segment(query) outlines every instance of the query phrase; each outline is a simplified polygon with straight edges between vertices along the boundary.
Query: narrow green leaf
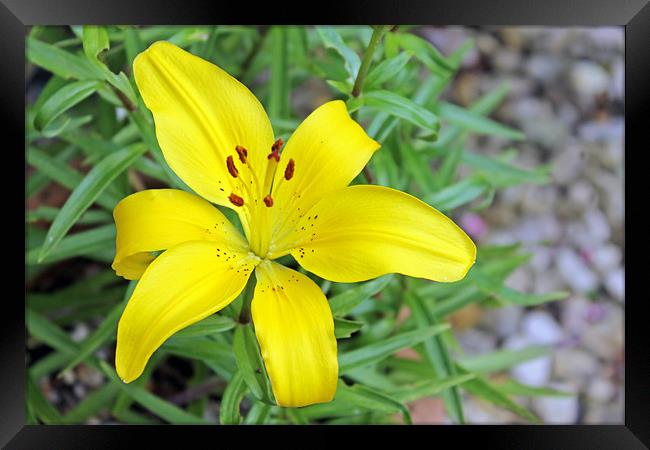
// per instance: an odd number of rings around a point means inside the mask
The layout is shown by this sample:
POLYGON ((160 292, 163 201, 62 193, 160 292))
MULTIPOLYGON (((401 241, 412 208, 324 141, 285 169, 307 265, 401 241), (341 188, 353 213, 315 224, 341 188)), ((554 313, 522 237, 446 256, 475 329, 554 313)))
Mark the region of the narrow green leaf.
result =
POLYGON ((77 345, 73 343, 68 335, 60 328, 51 322, 44 316, 33 311, 28 308, 26 311, 26 324, 29 331, 30 335, 38 339, 47 345, 58 350, 71 354, 75 354, 78 349, 77 345))
POLYGON ((372 388, 358 384, 351 386, 347 386, 343 381, 339 381, 336 394, 337 399, 348 402, 362 408, 387 413, 401 412, 406 424, 412 424, 412 420, 408 408, 402 403, 394 398, 393 396, 372 388))
POLYGON ((160 398, 137 385, 123 383, 117 376, 113 368, 108 365, 105 361, 100 361, 100 365, 101 369, 107 377, 130 397, 135 401, 163 419, 172 424, 210 424, 210 422, 188 413, 175 405, 160 398))
POLYGON ((339 355, 339 372, 342 374, 353 369, 373 364, 404 348, 411 347, 422 342, 431 337, 448 329, 449 325, 443 324, 408 332, 401 333, 381 341, 369 344, 364 347, 348 351, 339 355))
POLYGON ((257 425, 266 424, 271 414, 272 406, 261 402, 254 402, 253 405, 246 416, 244 420, 244 424, 249 425, 257 425))
POLYGON ((463 205, 468 203, 477 198, 482 194, 488 190, 488 183, 482 179, 478 178, 465 178, 463 180, 446 187, 438 192, 425 196, 423 200, 435 208, 442 211, 449 211, 463 205))
POLYGON ((334 316, 342 316, 353 310, 357 306, 372 296, 379 292, 393 279, 393 275, 389 274, 364 283, 353 288, 349 289, 342 293, 332 297, 329 300, 330 307, 334 316))
POLYGON ((334 317, 335 335, 336 339, 348 338, 354 333, 359 330, 364 326, 364 322, 348 320, 334 317))
POLYGON ((338 32, 331 27, 316 27, 318 33, 326 47, 335 49, 343 58, 345 62, 345 66, 349 80, 354 80, 359 70, 361 63, 359 56, 350 48, 346 45, 338 32))
POLYGON ((442 379, 424 380, 408 386, 401 387, 391 392, 390 395, 402 402, 408 402, 440 394, 444 391, 454 387, 459 386, 468 381, 475 378, 476 374, 465 374, 463 375, 453 376, 442 379))
POLYGON ((74 81, 64 86, 48 98, 41 107, 34 118, 34 124, 38 130, 44 130, 59 116, 91 95, 100 87, 101 83, 97 81, 88 80, 82 81, 74 81))
POLYGON ((45 424, 52 425, 63 424, 64 422, 60 413, 47 400, 38 386, 30 376, 27 376, 27 404, 29 409, 33 415, 45 424))
POLYGON ((471 131, 482 134, 492 135, 514 140, 520 140, 525 139, 525 135, 521 132, 508 127, 469 110, 446 102, 440 102, 438 109, 438 114, 450 122, 471 131))
POLYGON ((412 123, 417 126, 432 132, 434 140, 438 132, 440 127, 438 116, 432 112, 417 104, 411 100, 396 93, 384 90, 377 90, 365 92, 359 98, 363 100, 364 105, 379 111, 383 111, 412 123))
POLYGON ((86 59, 59 48, 53 45, 37 40, 32 37, 28 37, 26 41, 26 49, 27 59, 33 63, 65 79, 71 79, 86 80, 90 79, 98 80, 97 74, 91 63, 86 59))
POLYGON ((251 326, 247 325, 238 325, 235 330, 233 338, 233 350, 238 368, 238 372, 243 378, 251 393, 259 400, 268 404, 275 404, 270 383, 266 373, 264 363, 257 342, 255 334, 251 326))
POLYGON ((68 230, 72 227, 87 208, 91 205, 116 177, 120 174, 134 161, 144 153, 146 147, 142 145, 135 145, 108 156, 98 164, 85 176, 83 180, 74 190, 62 208, 59 214, 51 225, 38 257, 38 263, 42 262, 57 246, 68 230))
POLYGON ((90 393, 80 402, 73 408, 67 412, 63 418, 63 422, 67 424, 82 424, 91 417, 104 409, 108 409, 111 402, 116 396, 119 391, 119 387, 114 383, 109 383, 90 393))
POLYGON ((82 40, 84 52, 89 60, 94 61, 98 59, 99 55, 110 48, 109 36, 104 26, 90 25, 83 25, 82 40))
MULTIPOLYGON (((486 380, 480 377, 478 377, 463 384, 463 388, 472 394, 496 406, 506 409, 531 422, 536 423, 541 423, 540 419, 534 414, 525 408, 521 406, 509 398, 506 394, 495 388, 486 380)), ((459 373, 464 374, 468 373, 460 365, 456 365, 457 369, 459 373)))
POLYGON ((504 382, 494 383, 493 387, 507 395, 533 397, 537 396, 556 397, 571 397, 576 395, 574 393, 557 390, 552 388, 532 386, 520 383, 512 379, 509 379, 504 382))
POLYGON ((185 338, 174 335, 162 346, 166 351, 172 354, 193 359, 197 359, 203 362, 215 372, 227 380, 231 378, 236 368, 235 361, 230 346, 226 344, 205 337, 185 338))
MULTIPOLYGON (((36 209, 27 211, 25 219, 26 223, 33 223, 42 220, 50 222, 53 221, 60 212, 60 208, 56 208, 47 206, 41 206, 36 209)), ((88 210, 77 220, 77 224, 83 224, 85 225, 111 222, 114 218, 107 211, 99 210, 88 210)))
POLYGON ((77 354, 66 366, 61 372, 62 373, 73 368, 74 367, 91 355, 107 342, 115 335, 118 321, 126 304, 125 302, 117 305, 113 308, 90 337, 83 341, 77 354))
POLYGON ((472 152, 464 151, 462 155, 462 162, 474 168, 483 173, 488 177, 492 185, 502 187, 506 187, 512 185, 526 183, 534 183, 541 184, 549 181, 548 167, 539 167, 534 170, 526 170, 504 162, 472 152))
MULTIPOLYGON (((42 263, 50 263, 77 256, 87 256, 91 257, 93 253, 105 250, 109 250, 114 253, 115 241, 115 224, 110 224, 85 231, 76 233, 62 239, 58 246, 46 256, 42 263)), ((37 259, 42 248, 38 247, 28 251, 26 255, 26 263, 30 265, 40 264, 37 259)))
POLYGON ((524 362, 547 354, 551 351, 551 347, 545 346, 532 346, 521 349, 513 350, 499 350, 486 354, 468 357, 462 357, 457 360, 463 367, 472 372, 479 373, 487 373, 496 372, 508 369, 524 362))
MULTIPOLYGON (((27 154, 27 162, 35 168, 42 174, 70 190, 74 190, 83 179, 81 174, 65 163, 65 161, 60 159, 51 157, 41 150, 35 147, 29 147, 27 154)), ((97 203, 107 210, 112 211, 115 206, 121 199, 112 192, 107 190, 97 199, 97 203)))
POLYGON ((228 384, 224 392, 220 406, 220 423, 224 425, 238 425, 241 421, 240 404, 247 391, 247 386, 241 373, 237 371, 228 384))
POLYGON ((288 57, 288 44, 287 31, 286 27, 277 26, 272 28, 270 33, 272 48, 271 68, 270 91, 269 106, 268 111, 271 116, 283 118, 289 116, 289 105, 290 87, 288 57))
POLYGON ((410 52, 417 58, 434 74, 445 76, 449 75, 454 69, 444 57, 432 44, 421 38, 411 33, 398 33, 398 40, 401 47, 410 52))
MULTIPOLYGON (((424 341, 425 356, 435 371, 438 378, 443 379, 455 375, 455 370, 444 341, 437 336, 435 336, 430 339, 424 341)), ((437 319, 431 315, 424 304, 423 300, 413 291, 409 291, 406 296, 406 300, 411 309, 414 318, 419 329, 424 329, 437 323, 437 319)), ((442 393, 446 409, 452 418, 459 423, 464 423, 464 416, 461 397, 458 388, 453 386, 442 393)))
POLYGON ((390 80, 398 74, 404 68, 411 58, 412 54, 407 52, 402 52, 398 56, 384 60, 379 64, 370 70, 364 82, 364 86, 367 90, 371 90, 390 80))
POLYGON ((216 315, 212 315, 200 321, 181 330, 175 334, 176 337, 187 338, 209 336, 227 331, 233 329, 236 324, 233 319, 224 316, 216 315))

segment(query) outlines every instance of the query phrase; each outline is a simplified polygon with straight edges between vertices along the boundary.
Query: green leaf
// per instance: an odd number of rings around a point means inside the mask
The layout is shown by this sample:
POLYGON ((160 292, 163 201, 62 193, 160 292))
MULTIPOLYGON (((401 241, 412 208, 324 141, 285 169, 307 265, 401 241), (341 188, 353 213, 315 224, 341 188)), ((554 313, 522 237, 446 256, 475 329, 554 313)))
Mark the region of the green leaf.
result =
MULTIPOLYGON (((104 319, 95 331, 90 337, 83 341, 77 354, 66 366, 61 372, 62 373, 71 369, 91 355, 112 338, 115 334, 118 321, 127 303, 124 302, 115 306, 104 319)), ((136 284, 132 282, 133 288, 136 284)))
POLYGON ((119 391, 119 387, 114 383, 109 383, 90 393, 80 402, 73 408, 67 412, 63 418, 63 422, 67 424, 81 424, 91 417, 103 410, 108 409, 110 404, 119 391))
POLYGON ((448 76, 454 69, 444 57, 432 44, 421 38, 411 33, 397 33, 398 40, 401 47, 410 52, 426 66, 432 73, 444 76, 448 76))
POLYGON ((220 423, 224 425, 235 425, 241 423, 240 404, 247 391, 247 386, 241 373, 237 371, 226 387, 220 405, 220 423))
MULTIPOLYGON (((27 162, 35 168, 42 174, 60 184, 69 190, 73 190, 83 181, 83 176, 71 167, 66 164, 64 160, 51 157, 41 150, 35 147, 29 147, 27 154, 27 162)), ((111 212, 120 199, 114 192, 107 191, 97 199, 97 203, 111 212)))
POLYGON ((330 307, 333 315, 338 316, 344 315, 351 311, 361 303, 379 292, 393 279, 393 275, 389 274, 367 282, 347 290, 342 293, 332 297, 329 300, 330 307))
POLYGON ((145 152, 146 146, 138 144, 127 148, 106 157, 89 172, 74 190, 62 208, 59 214, 51 225, 38 257, 38 263, 42 262, 56 247, 68 231, 86 210, 110 184, 111 182, 145 152))
POLYGON ((405 120, 419 127, 432 132, 434 140, 440 128, 440 124, 437 115, 421 106, 409 99, 393 92, 384 90, 376 90, 363 93, 359 98, 363 100, 363 104, 368 107, 376 110, 385 112, 405 120))
POLYGON ((93 25, 84 25, 83 30, 82 39, 84 52, 90 61, 94 61, 98 59, 99 55, 109 49, 110 47, 109 37, 105 27, 93 25))
POLYGON ((226 344, 204 337, 185 338, 174 335, 162 347, 169 353, 187 358, 197 359, 203 362, 215 372, 227 380, 231 378, 234 373, 236 367, 235 362, 230 346, 226 344))
MULTIPOLYGON (((56 118, 94 93, 101 86, 101 82, 90 80, 75 81, 65 85, 47 99, 37 113, 34 119, 34 125, 40 131, 44 131, 56 118)), ((58 128, 62 127, 59 123, 58 128)))
POLYGON ((526 170, 473 152, 465 151, 462 155, 462 162, 478 170, 487 176, 492 185, 502 187, 525 183, 534 183, 541 184, 549 181, 548 171, 548 167, 540 167, 534 170, 526 170))
POLYGON ((255 425, 266 424, 271 415, 272 406, 261 402, 254 402, 250 410, 246 416, 244 420, 244 424, 251 425, 255 425))
MULTIPOLYGON (((521 406, 512 400, 504 393, 494 387, 486 380, 480 377, 478 377, 463 384, 463 388, 472 394, 496 406, 506 409, 531 422, 536 423, 541 423, 540 419, 534 414, 525 408, 521 406)), ((464 374, 468 373, 459 364, 456 367, 459 373, 464 374)))
POLYGON ((64 423, 62 416, 47 400, 38 386, 34 381, 31 376, 27 376, 27 404, 28 408, 34 416, 40 420, 45 424, 51 424, 55 425, 64 423))
POLYGON ((464 368, 472 372, 479 373, 490 373, 505 370, 529 360, 534 359, 546 355, 551 351, 551 347, 545 346, 532 346, 521 349, 513 350, 499 350, 487 354, 469 357, 462 357, 457 360, 464 368))
POLYGON ((33 311, 28 308, 26 311, 26 323, 29 334, 51 347, 68 354, 75 354, 78 349, 77 345, 72 342, 67 334, 60 328, 51 322, 44 316, 33 311))
MULTIPOLYGON (((450 357, 444 341, 438 336, 434 336, 424 342, 425 355, 433 368, 438 378, 442 379, 456 374, 450 357)), ((414 291, 409 291, 406 295, 406 300, 415 319, 418 328, 422 330, 432 325, 436 325, 437 319, 428 311, 421 298, 414 291)), ((453 386, 442 393, 446 409, 452 418, 459 423, 464 423, 464 415, 460 393, 456 387, 453 386)))
POLYGON ((446 187, 438 192, 425 196, 423 200, 435 208, 444 212, 452 210, 470 202, 475 199, 488 190, 489 184, 481 178, 470 177, 446 187))
POLYGON ((288 50, 288 44, 287 31, 286 27, 277 26, 272 28, 270 33, 272 48, 269 108, 268 109, 270 116, 283 118, 289 116, 289 106, 290 88, 289 69, 287 56, 288 50))
POLYGON ((233 329, 236 324, 233 319, 224 316, 216 315, 211 315, 200 321, 181 330, 175 334, 176 337, 185 338, 209 336, 227 331, 233 329))
POLYGON ((350 48, 346 45, 338 32, 331 27, 316 27, 317 31, 323 42, 327 48, 332 48, 338 52, 343 58, 345 62, 345 67, 348 74, 348 79, 353 80, 357 76, 361 63, 359 56, 350 48))
POLYGON ((262 359, 255 334, 250 325, 238 325, 234 332, 233 341, 233 350, 238 369, 238 373, 242 376, 251 393, 259 400, 268 404, 275 404, 270 382, 266 374, 264 363, 262 359))
MULTIPOLYGON (((42 220, 50 222, 53 221, 60 212, 61 209, 47 206, 41 206, 34 210, 27 211, 25 217, 26 223, 33 223, 42 220)), ((100 210, 88 210, 78 219, 76 223, 85 225, 102 223, 103 224, 113 221, 112 215, 106 211, 100 210)))
POLYGON ((372 388, 358 384, 351 386, 347 386, 343 381, 339 380, 336 394, 336 398, 362 408, 391 414, 399 411, 402 415, 406 424, 412 424, 412 420, 408 408, 402 403, 394 398, 393 396, 372 388))
POLYGON ((335 337, 338 339, 351 337, 352 334, 361 329, 364 325, 364 323, 359 321, 355 321, 338 318, 334 318, 335 333, 335 337))
POLYGON ((401 387, 391 392, 390 395, 402 402, 411 402, 423 398, 437 395, 449 389, 461 385, 477 376, 470 373, 441 379, 427 380, 423 380, 408 386, 401 387))
POLYGON ((507 395, 524 396, 529 396, 564 397, 571 397, 576 395, 574 393, 557 390, 552 388, 531 386, 520 383, 512 379, 509 379, 504 382, 494 383, 493 387, 507 395))
POLYGON ((160 398, 141 387, 133 383, 129 384, 123 383, 117 376, 113 368, 108 365, 105 361, 100 361, 100 368, 108 378, 130 397, 135 401, 146 408, 153 413, 172 424, 211 424, 208 421, 188 413, 175 405, 160 398))
MULTIPOLYGON (((93 253, 107 250, 111 250, 114 254, 115 240, 115 224, 110 224, 104 226, 95 228, 91 230, 76 233, 62 239, 57 247, 46 256, 42 263, 50 263, 77 256, 92 256, 93 253)), ((42 248, 38 247, 28 251, 26 255, 26 263, 30 265, 40 264, 37 259, 42 248)))
POLYGON ((521 140, 525 139, 525 135, 521 132, 513 129, 487 118, 482 115, 446 102, 441 102, 438 106, 438 114, 450 122, 463 128, 477 133, 497 136, 514 140, 521 140))
POLYGON ((98 76, 92 64, 86 59, 68 52, 48 43, 43 42, 28 36, 26 44, 26 52, 28 60, 37 65, 65 79, 92 80, 97 80, 98 76))
POLYGON ((369 71, 364 83, 364 87, 368 90, 371 90, 390 80, 398 74, 406 65, 409 61, 412 55, 406 51, 397 56, 383 61, 369 71))
POLYGON ((401 333, 381 341, 369 344, 364 347, 352 350, 339 354, 339 373, 342 374, 353 369, 377 363, 392 354, 404 348, 411 347, 422 342, 431 337, 448 329, 449 325, 445 324, 425 328, 413 331, 401 333))

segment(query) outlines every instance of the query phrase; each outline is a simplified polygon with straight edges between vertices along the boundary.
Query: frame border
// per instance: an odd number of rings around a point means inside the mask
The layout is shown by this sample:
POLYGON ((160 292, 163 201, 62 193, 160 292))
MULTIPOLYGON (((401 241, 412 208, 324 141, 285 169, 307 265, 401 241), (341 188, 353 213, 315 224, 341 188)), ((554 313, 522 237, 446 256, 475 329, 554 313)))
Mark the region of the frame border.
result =
MULTIPOLYGON (((172 0, 146 0, 134 4, 124 0, 106 2, 83 0, 0 0, 0 51, 4 64, 0 71, 1 117, 6 128, 3 138, 11 137, 18 148, 25 147, 24 104, 25 100, 25 26, 37 24, 59 25, 80 23, 91 24, 135 23, 143 25, 174 22, 180 25, 207 23, 263 23, 270 20, 280 24, 314 22, 339 24, 372 23, 447 24, 471 25, 622 26, 625 32, 625 148, 647 148, 646 128, 650 112, 650 0, 548 0, 543 3, 526 0, 495 0, 488 2, 477 0, 415 0, 406 5, 398 0, 357 1, 353 4, 330 3, 314 14, 300 18, 290 15, 303 9, 272 5, 252 7, 244 2, 220 4, 199 0, 183 0, 182 6, 172 0)), ((641 309, 642 288, 640 279, 626 279, 626 299, 630 293, 638 293, 625 306, 625 425, 474 426, 468 434, 465 427, 400 427, 414 433, 435 433, 458 442, 474 442, 485 445, 486 439, 502 448, 648 448, 650 444, 650 360, 646 353, 650 339, 644 331, 647 320, 641 309)), ((14 295, 6 295, 0 339, 0 402, 3 412, 0 422, 0 444, 12 449, 33 448, 99 449, 128 444, 139 438, 170 441, 179 436, 179 443, 187 445, 187 440, 180 437, 189 431, 193 441, 246 432, 242 427, 212 427, 186 426, 182 428, 131 426, 127 429, 114 427, 25 425, 25 341, 24 304, 19 304, 14 295)), ((628 184, 630 179, 643 179, 643 164, 631 165, 625 157, 624 190, 633 193, 628 184)), ((625 224, 626 236, 634 227, 640 237, 644 223, 627 220, 625 224)), ((13 199, 17 211, 10 222, 25 230, 17 199, 13 199)), ((392 434, 398 430, 391 426, 372 428, 372 434, 379 438, 387 430, 392 434)), ((7 192, 15 191, 15 183, 2 176, 7 192)), ((284 433, 284 427, 266 427, 263 431, 269 433, 284 433)), ((17 244, 18 261, 24 257, 24 249, 17 244)), ((322 432, 323 427, 310 427, 309 434, 322 432)), ((304 432, 304 427, 293 427, 291 433, 304 432)), ((7 146, 12 155, 19 159, 17 151, 7 146)), ((630 254, 624 248, 624 259, 630 254)), ((19 181, 25 183, 24 174, 19 181)))

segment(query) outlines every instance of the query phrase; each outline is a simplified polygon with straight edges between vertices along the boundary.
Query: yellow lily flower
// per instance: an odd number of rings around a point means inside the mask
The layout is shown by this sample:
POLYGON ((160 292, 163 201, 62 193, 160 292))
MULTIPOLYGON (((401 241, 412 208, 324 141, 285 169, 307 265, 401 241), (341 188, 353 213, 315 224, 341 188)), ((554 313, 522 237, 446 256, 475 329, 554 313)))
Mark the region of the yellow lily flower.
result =
POLYGON ((218 67, 167 42, 156 42, 134 59, 134 75, 145 104, 153 113, 157 138, 169 167, 199 196, 175 189, 155 189, 138 192, 123 199, 113 211, 117 229, 116 254, 112 267, 120 277, 139 281, 118 323, 116 369, 122 380, 128 383, 139 377, 153 352, 174 333, 228 306, 241 292, 254 271, 256 280, 251 308, 254 327, 277 404, 294 407, 329 401, 334 397, 338 375, 337 348, 332 314, 322 289, 307 276, 273 261, 290 253, 305 270, 335 282, 362 282, 390 272, 450 283, 463 278, 475 260, 476 247, 469 237, 447 217, 409 194, 385 187, 366 185, 348 186, 380 146, 350 117, 343 101, 331 101, 317 108, 298 126, 280 155, 281 140, 275 141, 271 124, 260 102, 245 86, 218 67), (244 237, 211 202, 236 210, 244 231, 244 237), (155 259, 151 252, 165 250, 155 259))

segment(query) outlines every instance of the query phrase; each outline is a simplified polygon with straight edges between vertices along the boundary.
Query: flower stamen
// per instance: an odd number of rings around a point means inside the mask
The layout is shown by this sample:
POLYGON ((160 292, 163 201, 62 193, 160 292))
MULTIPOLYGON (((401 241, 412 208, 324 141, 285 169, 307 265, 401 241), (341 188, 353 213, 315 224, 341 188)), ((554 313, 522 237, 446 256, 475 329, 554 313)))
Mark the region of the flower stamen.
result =
POLYGON ((236 167, 235 166, 234 161, 232 156, 228 156, 226 162, 229 173, 235 178, 239 177, 238 176, 238 171, 236 167))
POLYGON ((293 159, 290 159, 285 169, 284 178, 287 180, 289 180, 293 177, 295 169, 295 163, 293 159))
POLYGON ((271 195, 267 195, 263 200, 266 206, 268 207, 272 207, 273 205, 273 200, 271 195))
POLYGON ((231 203, 236 206, 243 206, 244 204, 244 199, 234 193, 231 193, 229 197, 228 197, 231 203))

